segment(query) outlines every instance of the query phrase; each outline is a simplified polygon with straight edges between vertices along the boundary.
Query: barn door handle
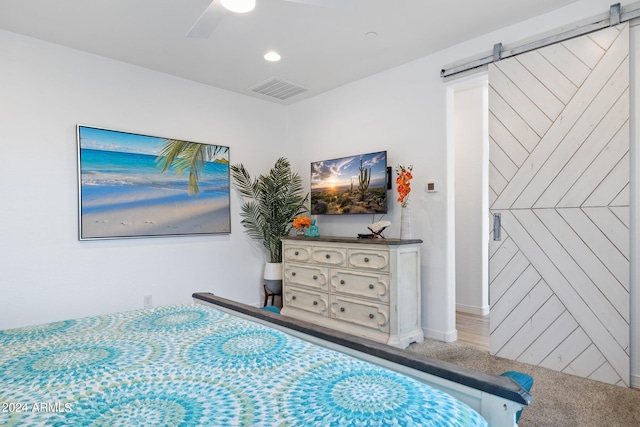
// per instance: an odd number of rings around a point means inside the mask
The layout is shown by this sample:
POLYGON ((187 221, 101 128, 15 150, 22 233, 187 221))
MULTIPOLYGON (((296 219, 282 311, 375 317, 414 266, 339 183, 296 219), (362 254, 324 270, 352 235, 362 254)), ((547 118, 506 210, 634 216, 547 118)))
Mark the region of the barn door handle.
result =
POLYGON ((501 239, 501 214, 499 213, 494 213, 493 216, 493 240, 496 241, 500 241, 501 239))

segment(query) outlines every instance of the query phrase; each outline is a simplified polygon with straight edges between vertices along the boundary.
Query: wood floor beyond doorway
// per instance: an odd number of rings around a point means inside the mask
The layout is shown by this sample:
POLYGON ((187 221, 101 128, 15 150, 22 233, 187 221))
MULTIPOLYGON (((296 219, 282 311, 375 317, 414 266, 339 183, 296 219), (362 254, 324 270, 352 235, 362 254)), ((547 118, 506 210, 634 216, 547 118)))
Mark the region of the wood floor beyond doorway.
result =
POLYGON ((458 337, 458 342, 471 345, 480 349, 488 351, 490 350, 489 336, 489 315, 484 316, 460 312, 456 312, 456 325, 458 337))

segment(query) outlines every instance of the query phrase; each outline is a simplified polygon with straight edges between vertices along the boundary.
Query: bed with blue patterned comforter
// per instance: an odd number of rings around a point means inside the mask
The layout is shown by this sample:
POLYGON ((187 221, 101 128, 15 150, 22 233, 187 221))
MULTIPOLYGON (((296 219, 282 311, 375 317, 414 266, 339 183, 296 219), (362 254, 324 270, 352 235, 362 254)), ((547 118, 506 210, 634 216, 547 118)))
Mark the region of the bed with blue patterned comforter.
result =
POLYGON ((486 421, 476 412, 451 396, 408 377, 329 349, 305 341, 274 329, 204 305, 187 304, 58 322, 32 327, 0 331, 0 425, 27 426, 344 426, 487 426, 486 421))

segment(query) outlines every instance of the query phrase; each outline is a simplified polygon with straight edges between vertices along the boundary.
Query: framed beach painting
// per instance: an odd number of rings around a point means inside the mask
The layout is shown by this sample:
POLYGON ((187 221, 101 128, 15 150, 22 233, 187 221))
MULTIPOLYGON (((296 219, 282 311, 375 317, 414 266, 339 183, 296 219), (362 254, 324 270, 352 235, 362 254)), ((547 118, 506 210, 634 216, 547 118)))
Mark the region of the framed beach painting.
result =
POLYGON ((79 185, 79 240, 220 234, 230 232, 230 196, 229 147, 178 140, 78 125, 77 130, 79 185))

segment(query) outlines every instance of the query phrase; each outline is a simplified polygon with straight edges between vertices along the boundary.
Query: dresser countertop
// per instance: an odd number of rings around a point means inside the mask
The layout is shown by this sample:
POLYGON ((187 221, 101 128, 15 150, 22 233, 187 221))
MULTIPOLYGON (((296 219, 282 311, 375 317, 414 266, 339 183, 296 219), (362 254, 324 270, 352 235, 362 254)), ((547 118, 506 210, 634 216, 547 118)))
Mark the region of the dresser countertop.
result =
POLYGON ((378 238, 374 239, 368 238, 354 238, 350 237, 328 236, 313 237, 299 236, 283 236, 280 240, 307 242, 324 242, 341 243, 364 244, 376 244, 386 246, 391 246, 413 244, 419 244, 423 242, 421 239, 411 239, 403 240, 395 238, 378 238))

